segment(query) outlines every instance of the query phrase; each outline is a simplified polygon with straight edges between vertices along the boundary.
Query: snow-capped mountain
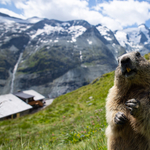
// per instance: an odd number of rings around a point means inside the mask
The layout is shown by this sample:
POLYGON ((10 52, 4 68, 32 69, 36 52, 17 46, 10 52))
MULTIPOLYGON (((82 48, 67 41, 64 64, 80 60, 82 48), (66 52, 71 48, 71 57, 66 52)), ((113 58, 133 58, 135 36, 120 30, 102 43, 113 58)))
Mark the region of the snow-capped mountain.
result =
POLYGON ((132 51, 140 51, 143 55, 149 52, 150 52, 150 29, 144 24, 141 25, 136 28, 128 28, 121 31, 116 31, 115 35, 117 39, 121 46, 125 47, 125 48, 127 52, 132 51))
POLYGON ((98 30, 104 39, 107 40, 108 43, 106 43, 107 45, 114 55, 117 61, 118 56, 119 57, 122 53, 122 49, 121 51, 122 48, 116 38, 113 32, 105 26, 104 26, 100 24, 96 25, 97 30, 98 30))
POLYGON ((0 26, 0 90, 1 94, 9 93, 10 91, 15 92, 18 90, 34 89, 42 94, 46 96, 49 95, 49 97, 55 97, 73 90, 78 88, 89 83, 96 78, 107 72, 114 70, 117 65, 117 57, 124 53, 125 53, 125 49, 120 45, 113 33, 113 32, 106 27, 101 25, 94 26, 83 20, 62 21, 45 19, 39 18, 32 18, 25 20, 20 19, 16 18, 0 13, 0 19, 1 17, 0 26))

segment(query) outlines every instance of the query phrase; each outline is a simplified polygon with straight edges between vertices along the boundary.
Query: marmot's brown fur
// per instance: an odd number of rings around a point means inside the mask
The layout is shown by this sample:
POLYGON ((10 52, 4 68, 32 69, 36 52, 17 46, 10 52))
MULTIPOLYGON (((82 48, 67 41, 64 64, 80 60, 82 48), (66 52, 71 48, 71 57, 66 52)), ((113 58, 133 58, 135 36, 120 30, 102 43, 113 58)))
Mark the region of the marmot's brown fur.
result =
POLYGON ((119 65, 116 69, 115 74, 114 86, 110 90, 107 98, 106 107, 106 117, 108 124, 106 131, 107 141, 108 150, 150 150, 150 63, 141 56, 139 52, 133 52, 122 55, 118 60, 119 65))

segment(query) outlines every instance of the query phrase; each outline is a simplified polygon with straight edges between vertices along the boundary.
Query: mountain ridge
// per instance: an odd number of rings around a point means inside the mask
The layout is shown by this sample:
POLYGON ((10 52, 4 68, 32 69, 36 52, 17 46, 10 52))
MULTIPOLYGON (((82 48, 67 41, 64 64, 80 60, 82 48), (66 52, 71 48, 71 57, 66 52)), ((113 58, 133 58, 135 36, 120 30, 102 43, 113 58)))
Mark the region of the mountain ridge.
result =
POLYGON ((150 40, 150 29, 144 24, 142 24, 137 27, 124 29, 120 31, 115 31, 114 33, 121 46, 123 46, 126 50, 127 52, 134 51, 140 51, 142 55, 143 55, 149 52, 150 40))
MULTIPOLYGON (((0 57, 5 65, 1 65, 0 70, 2 74, 0 78, 0 88, 1 94, 5 94, 11 92, 10 85, 12 81, 13 71, 15 64, 19 58, 20 54, 23 53, 15 75, 16 76, 14 82, 13 92, 20 90, 33 89, 46 96, 53 98, 71 91, 76 89, 91 82, 96 78, 100 76, 105 73, 109 72, 115 69, 117 65, 117 58, 121 55, 132 49, 131 44, 128 39, 120 41, 117 35, 117 30, 115 33, 109 29, 105 26, 99 24, 95 26, 90 24, 84 20, 79 20, 61 21, 53 19, 49 19, 37 18, 37 22, 28 21, 28 19, 19 21, 15 19, 7 22, 7 18, 4 14, 2 21, 4 22, 0 22, 0 57), (6 59, 10 59, 9 61, 6 59)), ((145 35, 147 32, 143 29, 141 33, 141 43, 150 35, 145 35)), ((146 52, 150 51, 149 44, 147 44, 142 51, 142 55, 146 52)), ((130 40, 130 35, 128 35, 130 40)))

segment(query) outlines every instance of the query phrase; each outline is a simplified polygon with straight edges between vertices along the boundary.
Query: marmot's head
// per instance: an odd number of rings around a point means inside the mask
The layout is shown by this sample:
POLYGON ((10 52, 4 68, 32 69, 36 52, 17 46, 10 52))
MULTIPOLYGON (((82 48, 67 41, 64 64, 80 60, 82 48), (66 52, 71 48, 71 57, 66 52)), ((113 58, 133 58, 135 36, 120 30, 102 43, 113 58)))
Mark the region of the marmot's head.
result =
POLYGON ((115 82, 123 82, 120 84, 128 83, 132 84, 132 83, 136 84, 141 84, 140 81, 144 82, 144 84, 146 80, 149 80, 148 82, 150 82, 150 64, 148 62, 145 58, 143 58, 139 52, 132 52, 123 55, 118 58, 118 67, 116 68, 115 75, 115 82))

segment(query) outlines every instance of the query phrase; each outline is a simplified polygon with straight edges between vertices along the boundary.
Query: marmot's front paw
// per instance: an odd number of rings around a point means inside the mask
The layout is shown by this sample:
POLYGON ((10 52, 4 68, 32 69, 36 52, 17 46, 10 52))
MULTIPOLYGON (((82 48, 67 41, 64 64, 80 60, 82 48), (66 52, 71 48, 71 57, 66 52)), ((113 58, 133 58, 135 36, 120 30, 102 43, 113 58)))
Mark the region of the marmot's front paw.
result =
POLYGON ((125 117, 124 113, 120 112, 118 112, 115 116, 114 120, 116 124, 125 124, 127 120, 126 115, 125 117))
POLYGON ((126 108, 130 110, 130 114, 134 116, 134 114, 135 116, 138 111, 140 106, 140 101, 139 101, 135 99, 131 99, 129 100, 125 103, 126 107, 126 108))

